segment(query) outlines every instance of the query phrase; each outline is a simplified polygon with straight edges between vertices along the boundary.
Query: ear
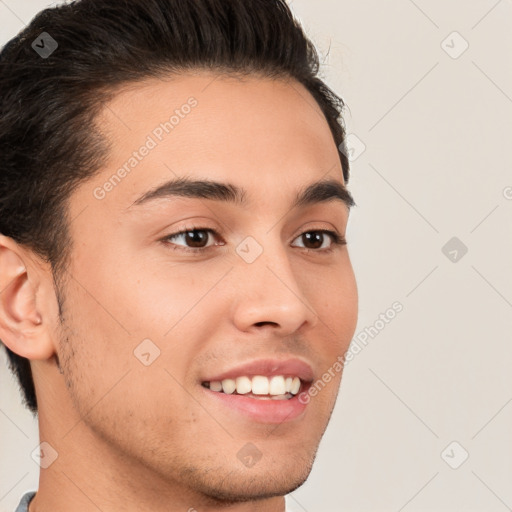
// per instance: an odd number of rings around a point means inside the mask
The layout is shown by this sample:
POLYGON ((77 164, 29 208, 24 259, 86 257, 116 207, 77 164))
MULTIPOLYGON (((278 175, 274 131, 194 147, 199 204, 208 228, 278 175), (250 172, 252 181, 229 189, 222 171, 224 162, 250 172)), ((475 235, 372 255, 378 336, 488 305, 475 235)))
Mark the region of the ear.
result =
POLYGON ((55 319, 52 305, 55 300, 52 277, 47 265, 39 264, 30 251, 17 243, 13 239, 0 234, 0 340, 13 352, 28 359, 49 359, 56 353, 52 337, 52 327, 55 323, 55 319))

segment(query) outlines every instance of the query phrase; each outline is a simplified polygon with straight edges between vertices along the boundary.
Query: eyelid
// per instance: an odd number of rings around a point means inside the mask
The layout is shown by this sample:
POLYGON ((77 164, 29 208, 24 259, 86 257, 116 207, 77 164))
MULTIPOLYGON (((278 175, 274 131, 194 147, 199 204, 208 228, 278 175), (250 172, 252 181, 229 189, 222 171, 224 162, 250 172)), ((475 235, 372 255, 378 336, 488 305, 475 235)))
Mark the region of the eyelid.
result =
POLYGON ((215 229, 203 226, 190 226, 165 236, 161 241, 167 245, 171 245, 173 250, 182 251, 192 253, 199 254, 208 250, 215 246, 224 245, 226 243, 218 244, 213 244, 205 247, 199 248, 194 248, 175 244, 169 241, 169 239, 174 238, 192 231, 200 231, 209 233, 216 238, 220 238, 220 234, 215 229))
MULTIPOLYGON (((171 250, 181 251, 198 255, 200 255, 216 246, 221 246, 225 245, 225 242, 220 244, 215 243, 205 247, 194 248, 175 244, 169 241, 169 239, 194 231, 206 232, 212 234, 215 238, 220 238, 220 234, 215 229, 203 226, 190 226, 170 234, 161 239, 161 242, 168 246, 173 246, 171 250)), ((347 244, 345 237, 338 232, 335 228, 331 229, 328 229, 324 227, 310 227, 303 230, 292 239, 295 240, 306 233, 313 232, 319 232, 331 237, 331 246, 327 249, 311 249, 304 247, 298 247, 307 253, 312 252, 321 254, 324 253, 329 253, 336 249, 336 248, 347 244)))
POLYGON ((295 240, 308 232, 322 233, 330 237, 332 241, 332 245, 331 245, 330 249, 315 249, 301 248, 307 251, 317 252, 321 253, 322 252, 327 252, 333 249, 336 245, 340 246, 341 245, 346 245, 347 243, 344 236, 340 234, 335 230, 331 229, 319 228, 321 229, 312 228, 314 229, 308 229, 299 233, 300 234, 293 239, 295 240))

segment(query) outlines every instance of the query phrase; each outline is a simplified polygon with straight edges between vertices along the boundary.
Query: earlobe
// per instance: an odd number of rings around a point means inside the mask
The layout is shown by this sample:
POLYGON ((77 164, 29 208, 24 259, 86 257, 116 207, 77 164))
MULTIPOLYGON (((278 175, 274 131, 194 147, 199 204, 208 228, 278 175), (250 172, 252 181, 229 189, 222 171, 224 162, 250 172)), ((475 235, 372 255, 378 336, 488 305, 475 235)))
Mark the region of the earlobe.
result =
POLYGON ((26 254, 26 250, 22 248, 13 240, 0 234, 0 339, 11 350, 19 355, 28 359, 49 359, 54 352, 52 344, 48 334, 48 327, 44 321, 44 314, 37 309, 37 294, 40 282, 34 267, 26 264, 29 260, 26 254))

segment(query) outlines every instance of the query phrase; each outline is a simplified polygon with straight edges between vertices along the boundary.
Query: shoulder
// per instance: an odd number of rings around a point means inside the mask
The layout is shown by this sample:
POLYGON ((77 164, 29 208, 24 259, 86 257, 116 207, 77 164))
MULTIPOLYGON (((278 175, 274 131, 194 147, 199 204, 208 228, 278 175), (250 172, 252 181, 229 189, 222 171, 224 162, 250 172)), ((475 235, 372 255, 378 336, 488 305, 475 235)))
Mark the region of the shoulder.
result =
POLYGON ((28 506, 30 502, 35 495, 37 491, 28 491, 23 495, 19 504, 14 512, 28 512, 28 506))

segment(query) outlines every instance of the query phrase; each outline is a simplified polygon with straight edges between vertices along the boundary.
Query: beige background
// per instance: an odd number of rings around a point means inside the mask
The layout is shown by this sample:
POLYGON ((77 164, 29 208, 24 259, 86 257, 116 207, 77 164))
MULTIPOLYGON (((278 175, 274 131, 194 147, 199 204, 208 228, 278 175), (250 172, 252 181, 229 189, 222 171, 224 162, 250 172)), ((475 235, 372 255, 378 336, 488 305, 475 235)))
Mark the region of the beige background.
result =
MULTIPOLYGON (((296 511, 470 511, 501 512, 512 508, 512 255, 512 166, 509 154, 512 136, 512 0, 445 1, 405 0, 292 0, 292 8, 323 53, 325 79, 348 104, 346 119, 353 162, 350 187, 358 205, 352 212, 348 240, 360 292, 360 316, 356 334, 373 333, 346 368, 338 402, 309 481, 291 497, 296 511), (384 326, 375 322, 398 300, 404 309, 384 326), (453 245, 441 250, 454 237, 453 245)), ((37 425, 21 407, 19 395, 0 351, 0 511, 12 512, 25 491, 37 488, 38 467, 29 455, 38 444, 37 425)), ((42 0, 0 0, 0 44, 4 44, 49 2, 42 0)))

